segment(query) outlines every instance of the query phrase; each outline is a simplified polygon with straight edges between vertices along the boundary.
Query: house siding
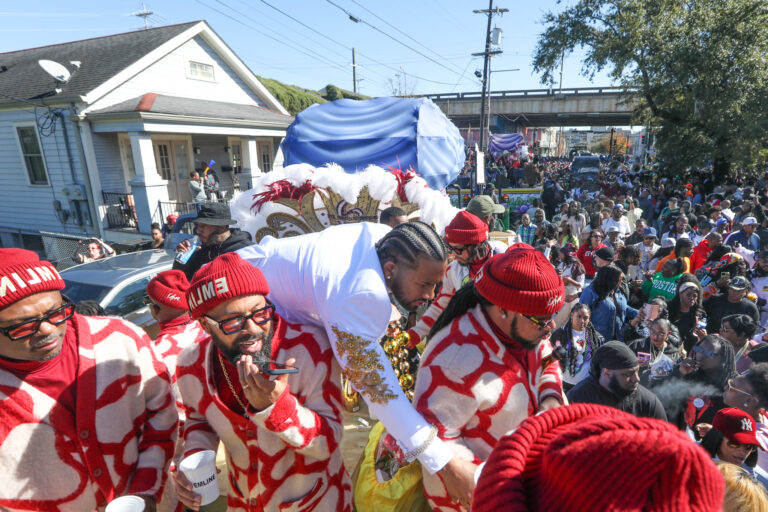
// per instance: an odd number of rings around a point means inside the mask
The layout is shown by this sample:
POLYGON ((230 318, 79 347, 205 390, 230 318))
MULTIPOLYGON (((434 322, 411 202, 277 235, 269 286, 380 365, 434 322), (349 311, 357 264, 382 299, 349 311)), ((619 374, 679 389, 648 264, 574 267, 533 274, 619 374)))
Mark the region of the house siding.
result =
MULTIPOLYGON (((30 109, 0 111, 0 231, 12 231, 37 232, 41 230, 70 233, 83 233, 83 229, 74 223, 74 218, 70 218, 64 226, 57 218, 53 206, 53 200, 60 200, 63 209, 70 210, 69 202, 62 189, 73 182, 60 121, 56 120, 54 133, 44 136, 38 128, 38 138, 44 155, 49 183, 49 186, 29 185, 26 175, 26 168, 20 151, 16 133, 16 123, 35 123, 35 114, 30 109)), ((77 127, 70 121, 66 120, 76 182, 83 183, 79 152, 76 140, 78 136, 77 127)), ((42 113, 44 109, 38 109, 38 113, 42 113)))
POLYGON ((102 190, 107 192, 124 193, 128 192, 126 185, 119 146, 118 138, 118 134, 101 134, 97 133, 93 135, 93 144, 102 190))
POLYGON ((179 47, 98 100, 91 104, 88 110, 98 110, 149 93, 153 93, 197 99, 224 101, 232 103, 265 106, 265 104, 199 35, 179 47), (189 60, 213 65, 215 81, 211 81, 189 78, 189 60))

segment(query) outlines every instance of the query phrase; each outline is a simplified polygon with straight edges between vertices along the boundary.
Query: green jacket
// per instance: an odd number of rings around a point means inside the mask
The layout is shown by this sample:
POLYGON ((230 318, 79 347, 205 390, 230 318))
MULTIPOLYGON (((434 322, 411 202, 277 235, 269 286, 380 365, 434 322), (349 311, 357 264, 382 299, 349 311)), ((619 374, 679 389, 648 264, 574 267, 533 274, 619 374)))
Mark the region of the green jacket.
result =
POLYGON ((671 277, 665 277, 661 272, 657 272, 650 281, 645 281, 642 286, 642 293, 649 295, 649 300, 657 296, 662 296, 668 301, 672 300, 676 294, 676 285, 682 274, 671 277))

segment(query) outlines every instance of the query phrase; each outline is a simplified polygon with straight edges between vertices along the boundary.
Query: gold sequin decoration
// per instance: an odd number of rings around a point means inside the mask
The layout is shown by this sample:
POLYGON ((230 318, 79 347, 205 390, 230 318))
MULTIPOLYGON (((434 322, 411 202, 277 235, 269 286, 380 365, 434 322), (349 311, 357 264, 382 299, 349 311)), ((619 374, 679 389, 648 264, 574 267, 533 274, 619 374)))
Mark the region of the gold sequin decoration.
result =
POLYGON ((382 404, 398 397, 382 379, 380 372, 384 372, 384 367, 379 360, 376 350, 369 348, 372 342, 350 333, 342 331, 333 325, 332 329, 337 339, 336 342, 337 352, 340 358, 346 356, 346 367, 343 372, 345 377, 373 403, 382 404))

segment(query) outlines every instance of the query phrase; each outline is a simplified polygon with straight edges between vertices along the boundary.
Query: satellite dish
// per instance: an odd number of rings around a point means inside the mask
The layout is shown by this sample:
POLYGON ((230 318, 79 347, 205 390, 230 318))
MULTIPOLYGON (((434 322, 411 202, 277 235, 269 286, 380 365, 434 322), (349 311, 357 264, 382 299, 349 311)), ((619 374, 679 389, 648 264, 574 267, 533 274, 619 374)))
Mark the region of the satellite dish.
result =
POLYGON ((59 84, 63 84, 67 83, 71 76, 70 72, 62 65, 54 61, 42 59, 38 61, 38 63, 44 71, 53 77, 59 84))

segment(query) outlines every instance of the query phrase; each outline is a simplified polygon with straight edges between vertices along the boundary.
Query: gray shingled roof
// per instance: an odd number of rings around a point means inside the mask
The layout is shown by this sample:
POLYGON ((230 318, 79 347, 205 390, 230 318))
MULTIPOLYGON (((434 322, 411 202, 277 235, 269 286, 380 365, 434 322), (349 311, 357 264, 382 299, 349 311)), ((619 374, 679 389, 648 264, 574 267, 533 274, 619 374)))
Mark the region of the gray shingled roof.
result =
POLYGON ((286 115, 254 105, 247 105, 163 95, 157 95, 150 93, 102 109, 89 112, 88 116, 93 115, 138 112, 149 112, 163 114, 208 118, 241 120, 287 127, 295 120, 292 116, 286 115), (139 108, 139 104, 143 98, 146 106, 152 105, 148 108, 139 108))
POLYGON ((51 95, 55 86, 55 80, 42 70, 38 63, 38 59, 50 59, 63 65, 71 71, 75 69, 69 62, 75 60, 81 61, 81 66, 68 83, 61 86, 62 92, 56 96, 67 97, 86 94, 164 43, 200 22, 196 21, 187 23, 155 28, 96 38, 4 53, 0 53, 0 104, 16 102, 12 98, 27 100, 36 100, 51 95))

